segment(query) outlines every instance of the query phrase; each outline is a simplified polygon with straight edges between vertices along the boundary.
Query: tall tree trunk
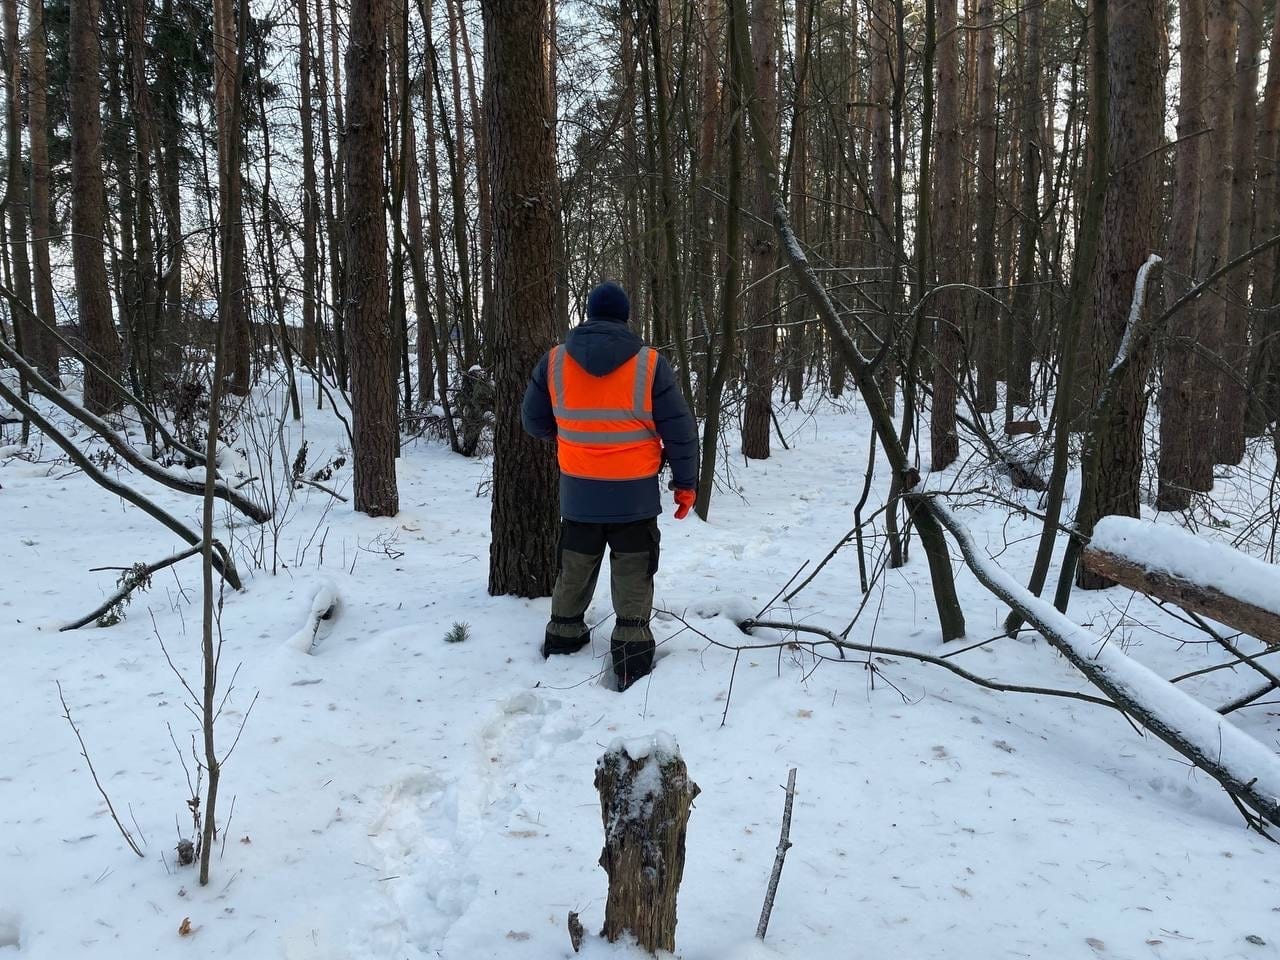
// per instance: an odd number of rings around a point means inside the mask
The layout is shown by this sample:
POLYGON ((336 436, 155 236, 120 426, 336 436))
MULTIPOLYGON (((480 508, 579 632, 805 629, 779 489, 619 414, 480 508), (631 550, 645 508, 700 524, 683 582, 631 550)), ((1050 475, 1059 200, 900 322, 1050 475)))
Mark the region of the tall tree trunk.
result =
MULTIPOLYGON (((33 307, 30 261, 28 253, 28 235, 27 180, 23 170, 22 145, 23 118, 21 88, 21 56, 18 26, 17 0, 3 0, 4 52, 4 66, 6 97, 6 123, 7 187, 5 197, 9 227, 8 234, 9 252, 12 269, 12 287, 24 306, 33 307)), ((38 360, 39 326, 25 310, 11 310, 17 342, 25 358, 34 363, 38 360)))
POLYGON ((705 408, 698 489, 695 507, 698 516, 704 521, 708 518, 715 477, 723 404, 724 387, 736 356, 737 322, 740 300, 739 285, 741 274, 741 204, 744 158, 745 124, 742 108, 742 91, 736 79, 743 71, 736 63, 737 47, 726 30, 727 58, 734 66, 730 69, 727 90, 728 149, 725 223, 724 275, 721 283, 719 315, 721 326, 717 352, 711 348, 710 336, 706 360, 705 408))
MULTIPOLYGON (((1272 248, 1255 261, 1253 300, 1255 321, 1250 362, 1249 399, 1246 433, 1250 436, 1259 436, 1277 416, 1280 397, 1280 315, 1277 304, 1278 251, 1272 248)), ((1280 233, 1280 192, 1277 187, 1280 176, 1280 0, 1277 0, 1273 27, 1257 149, 1258 170, 1254 205, 1256 212, 1254 239, 1260 241, 1280 233)))
MULTIPOLYGON (((808 95, 811 64, 810 35, 815 14, 816 0, 797 0, 795 8, 793 67, 794 80, 792 133, 789 151, 790 162, 789 204, 792 221, 797 230, 805 234, 808 217, 808 192, 813 188, 810 180, 808 95)), ((809 311, 803 297, 793 295, 787 309, 786 344, 786 375, 789 400, 798 408, 803 396, 806 367, 807 318, 809 311)))
POLYGON ((387 58, 388 0, 353 0, 346 60, 345 190, 348 215, 345 222, 346 268, 345 330, 349 334, 353 424, 354 508, 371 516, 394 516, 399 510, 396 465, 399 441, 395 362, 397 336, 391 322, 388 300, 386 221, 383 200, 384 142, 384 104, 387 58))
POLYGON ((153 397, 166 376, 173 373, 165 364, 163 304, 156 267, 153 173, 158 148, 153 107, 147 80, 145 54, 147 43, 146 24, 149 5, 146 0, 129 0, 128 27, 129 72, 135 142, 134 178, 136 215, 136 307, 135 350, 136 362, 146 397, 153 397))
POLYGON ((113 317, 104 254, 105 222, 106 218, 100 105, 99 0, 70 0, 70 110, 72 158, 72 252, 80 326, 84 334, 88 357, 104 371, 100 374, 94 365, 86 365, 84 380, 84 402, 91 413, 104 414, 120 409, 121 399, 114 391, 109 381, 121 372, 121 348, 113 317))
POLYGON ((34 343, 27 344, 42 375, 53 384, 60 385, 59 344, 51 329, 56 322, 49 247, 50 225, 50 194, 49 127, 47 115, 47 51, 44 20, 44 0, 28 0, 28 50, 29 70, 28 115, 30 135, 31 201, 31 226, 34 256, 34 296, 36 313, 42 323, 35 326, 34 343))
POLYGON ((246 299, 242 183, 239 164, 241 129, 232 119, 239 115, 241 40, 232 0, 214 0, 213 54, 214 96, 218 144, 218 176, 220 231, 230 238, 230 255, 227 259, 226 272, 220 278, 229 295, 219 301, 226 306, 226 314, 220 311, 219 322, 227 325, 226 350, 227 392, 242 397, 249 393, 251 377, 251 341, 246 299))
MULTIPOLYGON (((1223 0, 1207 0, 1208 43, 1207 48, 1206 101, 1213 142, 1225 148, 1213 154, 1213 164, 1206 164, 1197 247, 1196 277, 1203 277, 1228 261, 1230 246, 1230 218, 1234 155, 1226 146, 1233 143, 1233 111, 1237 38, 1237 4, 1223 0)), ((1226 316, 1225 283, 1221 281, 1186 308, 1193 312, 1192 329, 1201 353, 1192 360, 1187 404, 1194 418, 1188 441, 1188 468, 1184 475, 1171 474, 1169 479, 1195 491, 1208 491, 1213 487, 1214 433, 1216 429, 1219 379, 1217 364, 1223 359, 1226 316)))
POLYGON ((330 24, 328 52, 326 52, 326 30, 323 0, 315 0, 317 42, 316 53, 317 96, 320 108, 320 137, 322 149, 323 171, 322 185, 325 207, 329 276, 328 299, 333 326, 332 355, 335 376, 339 385, 345 387, 348 382, 348 359, 344 326, 344 275, 342 235, 344 186, 342 182, 341 152, 333 149, 331 106, 338 110, 337 129, 342 130, 341 96, 330 98, 327 62, 333 62, 336 73, 336 24, 330 24))
MULTIPOLYGON (((1206 53, 1204 0, 1179 0, 1180 61, 1179 104, 1173 202, 1168 242, 1169 253, 1163 277, 1166 304, 1171 305, 1191 286, 1197 263, 1197 232, 1201 214, 1203 163, 1207 137, 1198 135, 1205 127, 1204 106, 1206 53)), ((1197 446, 1204 446, 1203 439, 1196 436, 1197 417, 1194 375, 1197 362, 1194 350, 1202 308, 1194 303, 1171 317, 1160 392, 1159 484, 1155 507, 1160 510, 1180 510, 1189 507, 1192 490, 1191 473, 1197 446)))
POLYGON ((1021 139, 1019 233, 1016 274, 1012 305, 1005 327, 1004 346, 1007 385, 1006 404, 1006 421, 1015 419, 1015 408, 1030 405, 1036 306, 1039 299, 1036 289, 1035 253, 1041 231, 1039 205, 1042 125, 1040 121, 1041 81, 1041 33, 1044 5, 1038 1, 1026 6, 1024 17, 1022 100, 1020 105, 1021 139))
POLYGON ((434 378, 434 345, 437 333, 424 252, 427 242, 424 234, 420 192, 420 177, 416 143, 415 124, 411 118, 405 123, 404 138, 404 154, 406 166, 407 215, 406 238, 412 276, 417 332, 416 354, 418 385, 417 403, 424 410, 430 406, 435 395, 434 378))
MULTIPOLYGON (((182 120, 178 98, 178 53, 170 49, 161 49, 156 56, 156 105, 158 116, 160 158, 158 162, 159 199, 164 219, 164 228, 159 245, 164 252, 162 286, 164 320, 161 326, 164 332, 162 346, 164 369, 178 372, 181 366, 183 299, 183 260, 185 247, 180 190, 180 161, 182 132, 182 120)), ((173 18, 173 0, 162 0, 160 15, 162 22, 171 22, 173 18)))
MULTIPOLYGON (((744 339, 746 358, 746 395, 742 431, 742 452, 749 459, 767 459, 770 454, 774 355, 776 345, 777 259, 774 233, 770 225, 771 199, 766 178, 754 168, 750 181, 750 208, 756 217, 750 229, 744 339)), ((777 0, 752 0, 750 22, 752 64, 761 122, 769 137, 766 146, 775 166, 778 153, 777 39, 778 13, 777 0)))
POLYGON ((310 0, 297 0, 298 32, 299 107, 303 165, 302 176, 303 229, 302 310, 302 358, 310 369, 316 369, 318 346, 316 307, 320 291, 317 273, 317 222, 319 214, 319 199, 316 186, 312 99, 310 0))
MULTIPOLYGON (((934 195, 936 243, 936 267, 938 282, 943 285, 963 282, 961 199, 962 174, 961 170, 959 64, 956 0, 938 0, 937 33, 937 113, 939 120, 937 133, 934 195)), ((933 303, 937 316, 936 351, 931 439, 931 469, 939 470, 953 463, 960 455, 956 421, 957 387, 963 353, 961 310, 964 302, 959 290, 944 290, 935 296, 933 303)))
MULTIPOLYGON (((893 339, 895 322, 892 311, 899 279, 897 267, 898 225, 895 210, 893 167, 894 140, 891 127, 891 102, 893 91, 895 22, 891 0, 870 0, 871 11, 867 29, 870 65, 868 96, 868 125, 870 129, 871 224, 870 233, 877 279, 877 304, 882 313, 877 332, 881 338, 893 339)), ((882 364, 877 378, 890 414, 895 410, 896 395, 895 358, 891 349, 882 364)), ((878 347, 863 336, 864 352, 873 357, 878 347)))
MULTIPOLYGON (((1260 54, 1262 42, 1262 0, 1242 0, 1236 9, 1239 25, 1232 130, 1232 183, 1228 235, 1228 259, 1235 259, 1250 249, 1254 212, 1255 151, 1257 132, 1257 98, 1260 54)), ((1225 304, 1223 315, 1222 364, 1217 371, 1217 421, 1214 433, 1216 462, 1236 465, 1244 458, 1245 446, 1244 422, 1248 400, 1247 391, 1250 263, 1238 267, 1224 278, 1225 304)))
POLYGON ((996 226, 997 206, 996 35, 995 0, 979 0, 978 11, 979 32, 976 122, 978 145, 975 177, 976 189, 975 284, 991 296, 973 296, 974 316, 971 333, 977 360, 976 405, 982 413, 993 413, 997 405, 997 391, 1000 319, 997 305, 992 298, 996 295, 998 246, 996 226))
POLYGON ((549 596, 554 582, 558 511, 557 474, 553 447, 524 433, 519 410, 528 374, 554 340, 555 282, 552 257, 556 211, 552 206, 554 133, 548 114, 546 64, 547 0, 483 0, 486 100, 494 240, 495 423, 489 591, 492 595, 513 594, 526 597, 549 596))
MULTIPOLYGON (((1095 277, 1093 358, 1095 383, 1104 383, 1129 324, 1138 271, 1154 250, 1158 229, 1163 115, 1163 87, 1160 63, 1164 10, 1162 0, 1138 0, 1110 11, 1109 68, 1111 93, 1109 111, 1109 151, 1111 176, 1104 208, 1098 267, 1095 277)), ((1081 535, 1088 538, 1098 517, 1114 514, 1139 516, 1139 493, 1143 454, 1142 434, 1145 411, 1146 358, 1136 358, 1115 384, 1115 399, 1092 440, 1097 446, 1096 473, 1083 481, 1094 486, 1090 496, 1082 496, 1075 526, 1081 535)), ((1086 590, 1110 585, 1082 567, 1077 572, 1077 584, 1086 590)))

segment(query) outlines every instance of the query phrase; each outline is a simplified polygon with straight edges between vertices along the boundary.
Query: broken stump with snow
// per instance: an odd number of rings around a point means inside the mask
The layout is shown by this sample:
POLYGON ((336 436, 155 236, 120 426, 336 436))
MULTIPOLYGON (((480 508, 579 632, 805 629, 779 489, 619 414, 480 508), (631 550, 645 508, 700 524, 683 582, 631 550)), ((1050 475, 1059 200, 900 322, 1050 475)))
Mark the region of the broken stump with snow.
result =
POLYGON ((595 782, 600 798, 605 840, 599 862, 609 877, 603 936, 613 943, 629 932, 644 949, 674 951, 678 891, 684 868, 686 831, 694 800, 700 790, 691 780, 674 738, 661 733, 637 740, 615 740, 597 763, 595 782))
POLYGON ((1098 522, 1081 559, 1089 571, 1123 586, 1212 619, 1273 646, 1280 645, 1280 567, 1255 558, 1224 544, 1201 537, 1180 527, 1109 515, 1098 522))

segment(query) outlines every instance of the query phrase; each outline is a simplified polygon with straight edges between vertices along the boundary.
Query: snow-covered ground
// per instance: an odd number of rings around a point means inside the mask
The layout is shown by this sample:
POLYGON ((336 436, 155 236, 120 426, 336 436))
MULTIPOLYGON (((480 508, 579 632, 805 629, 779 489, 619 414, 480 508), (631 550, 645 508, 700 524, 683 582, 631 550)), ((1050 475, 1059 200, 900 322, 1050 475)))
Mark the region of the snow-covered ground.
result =
MULTIPOLYGON (((375 521, 304 487, 261 571, 243 558, 262 531, 238 526, 246 591, 225 597, 223 686, 239 668, 218 731, 227 748, 254 704, 222 777, 221 832, 209 887, 175 863, 174 845, 191 831, 186 804, 194 722, 159 642, 193 684, 199 661, 198 563, 159 573, 115 626, 60 633, 58 625, 93 608, 115 588, 114 567, 165 557, 177 539, 54 458, 48 443, 33 462, 0 450, 0 958, 179 956, 335 960, 339 958, 553 958, 570 956, 565 914, 576 910, 590 933, 603 919, 602 822, 592 781, 596 759, 615 738, 671 733, 701 789, 690 824, 677 942, 685 960, 1055 957, 1280 958, 1280 849, 1249 831, 1218 786, 1112 711, 1076 701, 989 692, 928 665, 879 656, 875 678, 859 661, 818 663, 797 648, 742 654, 713 645, 747 643, 733 619, 761 611, 806 559, 812 567, 849 530, 865 467, 869 424, 856 403, 783 418, 791 448, 760 464, 731 460, 732 487, 716 496, 710 524, 662 518, 664 550, 658 584, 660 660, 653 676, 621 696, 602 683, 609 625, 605 585, 589 615, 601 624, 590 652, 544 663, 537 651, 549 603, 487 596, 487 463, 461 459, 429 440, 407 443, 399 468, 402 514, 375 521), (790 850, 765 948, 751 942, 774 853, 788 767, 799 768, 790 850), (104 787, 146 854, 134 858, 107 814, 58 701, 59 681, 104 787), (316 595, 326 590, 340 599, 306 654, 316 595), (455 621, 471 626, 465 642, 443 641, 455 621)), ((1071 616, 1168 678, 1223 660, 1221 651, 1149 602, 1120 589, 1074 597, 1071 616)), ((850 637, 861 642, 942 652, 924 559, 917 547, 908 566, 881 579, 850 637)), ((1082 691, 1088 684, 1041 639, 999 640, 957 657, 982 676, 1082 691)), ((846 547, 790 605, 769 613, 843 630, 861 603, 854 548, 846 547)), ((1017 581, 1027 575, 1039 522, 993 505, 958 510, 979 541, 1017 581)), ((1003 609, 964 569, 958 575, 972 642, 996 635, 1003 609)), ((1212 707, 1256 685, 1254 674, 1220 670, 1180 685, 1212 707)), ((339 453, 346 437, 331 415, 307 409, 305 434, 313 466, 339 453)), ((1263 704, 1233 716, 1272 751, 1280 745, 1280 708, 1263 704)), ((200 505, 126 473, 124 477, 194 524, 200 505)), ((590 939, 584 957, 640 956, 590 939)), ((349 464, 327 482, 349 488, 349 464)), ((284 424, 291 452, 305 433, 284 424)))

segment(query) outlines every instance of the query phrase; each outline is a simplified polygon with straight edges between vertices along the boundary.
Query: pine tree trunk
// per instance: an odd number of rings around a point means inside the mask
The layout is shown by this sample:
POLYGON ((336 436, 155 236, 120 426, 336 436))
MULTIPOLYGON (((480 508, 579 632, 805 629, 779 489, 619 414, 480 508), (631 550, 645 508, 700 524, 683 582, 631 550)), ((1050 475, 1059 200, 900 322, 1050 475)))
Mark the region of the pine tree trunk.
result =
MULTIPOLYGON (((1110 10, 1109 65, 1111 96, 1109 110, 1109 150, 1111 177, 1104 209, 1094 295, 1095 333, 1093 345, 1094 382, 1104 384, 1129 321, 1138 270, 1153 252, 1159 221, 1163 96, 1160 62, 1164 9, 1160 0, 1142 0, 1110 10)), ((1092 497, 1082 498, 1082 510, 1076 516, 1076 528, 1087 538, 1099 517, 1113 514, 1139 516, 1147 359, 1139 356, 1121 376, 1108 417, 1098 424, 1093 441, 1097 450, 1097 470, 1084 481, 1093 485, 1092 497)), ((1077 572, 1077 585, 1088 590, 1110 584, 1081 567, 1077 572)))
MULTIPOLYGON (((23 170, 22 136, 24 124, 21 83, 22 74, 21 43, 18 32, 17 0, 3 0, 4 50, 4 66, 6 93, 6 123, 7 187, 5 197, 9 226, 9 241, 14 291, 28 308, 33 307, 31 270, 29 254, 27 180, 23 170)), ((38 353, 33 348, 37 339, 37 330, 30 318, 19 313, 14 323, 23 330, 24 356, 34 362, 38 353)))
POLYGON ((1040 232, 1039 207, 1042 126, 1040 121, 1041 35, 1044 4, 1031 2, 1025 9, 1024 37, 1022 42, 1024 74, 1021 79, 1023 99, 1020 106, 1021 136, 1019 234, 1015 283, 1011 308, 1005 328, 1004 346, 1007 384, 1006 407, 1006 422, 1016 419, 1015 408, 1030 406, 1032 399, 1031 391, 1033 348, 1037 304, 1035 254, 1040 232))
POLYGON ((405 140, 404 151, 406 160, 407 242, 413 284, 417 334, 416 353, 418 386, 417 403, 423 410, 429 408, 435 396, 434 375, 434 345, 437 333, 424 252, 426 245, 421 207, 419 166, 416 145, 415 125, 411 118, 405 125, 405 140))
MULTIPOLYGON (((938 0, 936 65, 938 122, 934 179, 936 271, 938 284, 962 283, 965 277, 962 254, 959 64, 956 0, 938 0)), ((943 290, 934 297, 931 312, 937 315, 936 351, 931 438, 931 470, 942 470, 960 456, 956 422, 957 384, 964 352, 962 334, 962 296, 958 290, 943 290)))
POLYGON ((554 581, 558 510, 557 474, 553 447, 524 434, 519 410, 529 373, 554 340, 555 286, 552 257, 556 210, 552 207, 554 131, 547 115, 546 70, 547 0, 483 0, 489 162, 493 209, 494 253, 495 423, 489 590, 491 595, 513 594, 526 597, 549 596, 554 581))
MULTIPOLYGON (((1272 248, 1256 259, 1253 289, 1254 322, 1249 379, 1249 403, 1246 425, 1247 436, 1259 436, 1277 416, 1280 396, 1280 312, 1277 307, 1278 252, 1272 248)), ((1280 193, 1277 188, 1280 177, 1280 34, 1280 0, 1275 12, 1257 148, 1258 168, 1254 208, 1256 212, 1254 240, 1258 242, 1280 233, 1280 193)))
MULTIPOLYGON (((1239 24, 1232 134, 1232 180, 1228 237, 1228 259, 1235 259, 1250 249, 1254 212, 1254 182, 1256 173, 1257 97, 1262 30, 1262 0, 1242 0, 1236 10, 1239 24)), ((1216 463, 1239 464, 1245 451, 1245 417, 1248 400, 1247 390, 1250 264, 1242 264, 1224 278, 1225 306, 1223 314, 1222 365, 1217 371, 1217 421, 1214 433, 1216 463)))
POLYGON ((53 384, 60 385, 59 344, 51 329, 56 322, 49 247, 50 225, 50 194, 49 127, 47 113, 47 51, 44 20, 44 0, 28 0, 28 60, 29 64, 28 119, 30 134, 31 201, 31 227, 34 257, 34 297, 36 313, 42 323, 34 326, 34 343, 27 344, 42 375, 53 384))
MULTIPOLYGON (((750 208, 755 214, 749 233, 746 306, 744 316, 744 346, 746 354, 746 394, 742 431, 742 452, 749 459, 769 458, 772 423, 772 396, 776 342, 777 262, 774 233, 770 225, 771 203, 767 183, 757 170, 750 177, 750 208)), ((769 134, 768 150, 775 165, 778 152, 777 40, 778 15, 777 0, 753 0, 751 7, 751 39, 753 67, 762 123, 769 134)))
POLYGON ((345 222, 346 272, 345 329, 349 337, 353 420, 354 508, 371 516, 395 516, 399 508, 396 468, 399 441, 395 363, 397 336, 391 321, 388 300, 386 217, 383 202, 384 140, 384 104, 387 58, 388 0, 353 0, 345 67, 346 74, 345 189, 348 215, 345 222))
MULTIPOLYGON (((1181 142, 1176 145, 1173 203, 1168 242, 1169 255, 1163 277, 1166 304, 1172 305, 1192 284, 1196 266, 1197 231, 1200 218, 1206 137, 1196 135, 1204 128, 1205 47, 1205 0, 1181 0, 1179 8, 1180 55, 1179 106, 1177 134, 1181 142)), ((1159 487, 1155 506, 1161 510, 1180 510, 1189 507, 1192 491, 1191 472, 1197 444, 1194 371, 1197 363, 1193 349, 1201 307, 1193 303, 1171 317, 1160 392, 1159 487)))
POLYGON ((337 73, 336 25, 326 33, 323 0, 316 0, 315 13, 317 39, 316 54, 317 95, 320 109, 320 138, 322 150, 322 182, 325 210, 329 276, 328 300, 332 322, 332 351, 333 371, 339 386, 345 387, 348 383, 348 361, 342 304, 345 303, 343 249, 344 186, 342 182, 341 150, 335 152, 333 148, 333 122, 330 108, 338 110, 337 129, 342 130, 341 96, 330 96, 328 63, 333 62, 333 73, 337 73))
POLYGON ((158 151, 158 139, 155 133, 155 117, 147 79, 145 58, 148 3, 144 0, 129 0, 128 17, 128 35, 130 95, 133 103, 135 196, 136 204, 137 323, 135 331, 137 364, 146 396, 154 396, 166 376, 174 373, 165 365, 163 304, 156 267, 154 216, 153 170, 158 151))
POLYGON ((240 36, 232 0, 214 0, 213 60, 214 68, 214 102, 217 121, 219 207, 220 231, 229 237, 231 255, 227 258, 226 273, 219 278, 230 294, 219 301, 226 305, 226 313, 219 316, 219 322, 227 325, 226 349, 227 393, 238 396, 248 395, 251 379, 251 343, 245 289, 245 249, 241 176, 239 164, 241 130, 234 118, 240 115, 240 36))
POLYGON ((302 173, 303 233, 302 294, 301 314, 302 324, 302 359, 312 371, 317 367, 318 341, 316 310, 320 289, 317 273, 317 222, 319 210, 315 171, 315 153, 312 104, 310 0, 299 0, 296 6, 298 19, 298 34, 299 106, 303 169, 302 173))
MULTIPOLYGON (((868 115, 870 158, 871 227, 869 231, 877 280, 876 301, 882 313, 875 330, 882 339, 894 337, 894 318, 891 314, 898 278, 896 269, 898 244, 893 181, 893 143, 890 112, 894 66, 894 22, 891 3, 887 0, 871 0, 871 13, 867 29, 870 64, 868 95, 868 115)), ((891 352, 885 359, 877 376, 889 412, 894 413, 896 398, 895 359, 891 352)), ((864 336, 864 352, 871 357, 877 354, 880 346, 864 336)))
POLYGON ((976 180, 976 216, 975 285, 992 296, 974 296, 974 317, 972 333, 977 363, 976 404, 980 412, 993 413, 997 406, 997 391, 1000 319, 997 306, 990 298, 997 295, 997 258, 998 240, 996 226, 997 147, 995 58, 996 46, 995 0, 979 0, 978 15, 979 36, 976 121, 978 145, 976 180))
MULTIPOLYGON (((1212 153, 1212 162, 1205 165, 1195 276, 1202 278, 1228 261, 1230 246, 1230 220, 1234 155, 1227 145, 1233 144, 1234 126, 1235 57, 1237 46, 1237 4, 1223 0, 1207 0, 1208 43, 1206 86, 1207 122, 1213 130, 1213 143, 1223 147, 1212 153)), ((1225 283, 1221 281, 1185 309, 1191 311, 1195 341, 1206 355, 1192 359, 1187 403, 1194 419, 1188 439, 1188 469, 1180 481, 1193 491, 1209 491, 1213 487, 1214 433, 1217 427, 1217 406, 1220 381, 1217 363, 1223 360, 1226 318, 1225 283)))
MULTIPOLYGON (((791 136, 789 200, 792 222, 801 233, 806 231, 808 216, 808 192, 812 187, 809 177, 809 76, 812 69, 810 39, 813 24, 815 0, 797 0, 795 10, 794 72, 795 76, 792 132, 791 136)), ((788 305, 785 343, 787 387, 790 401, 798 409, 803 396, 807 353, 806 348, 808 307, 803 298, 793 291, 788 305)))
POLYGON ((106 376, 87 364, 84 379, 84 402, 90 412, 101 414, 116 411, 122 403, 107 379, 121 373, 122 359, 120 342, 113 319, 104 253, 105 222, 106 218, 100 105, 99 0, 70 0, 70 79, 72 248, 79 321, 85 340, 87 354, 106 376))
MULTIPOLYGON (((182 357, 181 347, 186 332, 182 330, 184 288, 183 283, 183 258, 185 246, 179 181, 182 123, 178 101, 176 55, 173 50, 165 50, 156 56, 156 106, 158 113, 158 149, 157 168, 160 204, 164 220, 164 229, 157 246, 164 252, 162 290, 164 320, 161 326, 164 332, 162 348, 164 369, 180 372, 182 357)), ((162 0, 160 15, 165 21, 173 17, 172 0, 162 0)))

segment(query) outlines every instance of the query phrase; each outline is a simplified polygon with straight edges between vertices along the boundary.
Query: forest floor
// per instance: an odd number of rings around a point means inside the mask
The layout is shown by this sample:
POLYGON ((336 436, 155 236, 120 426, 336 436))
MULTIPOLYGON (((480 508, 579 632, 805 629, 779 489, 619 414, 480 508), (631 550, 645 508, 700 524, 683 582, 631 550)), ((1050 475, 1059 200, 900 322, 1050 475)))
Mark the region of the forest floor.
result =
MULTIPOLYGON (((734 619, 761 611, 807 559, 805 576, 850 527, 866 464, 868 421, 857 399, 779 415, 791 449, 750 465, 735 456, 708 523, 663 517, 656 628, 662 656, 653 675, 621 696, 604 683, 610 613, 604 582, 589 617, 601 623, 590 651, 544 663, 538 650, 549 602, 487 596, 488 462, 460 459, 432 440, 406 442, 399 468, 401 515, 374 521, 312 488, 300 489, 273 551, 271 530, 236 526, 241 553, 262 548, 265 570, 241 558, 247 589, 224 598, 222 684, 235 680, 218 726, 223 751, 244 730, 224 770, 211 885, 175 863, 175 842, 188 835, 193 719, 158 639, 194 687, 199 665, 199 566, 195 559, 157 575, 114 627, 58 632, 114 590, 116 573, 90 569, 159 559, 178 547, 176 539, 43 448, 0 452, 0 958, 228 958, 568 958, 567 912, 577 911, 590 932, 600 929, 605 887, 594 763, 612 739, 665 731, 677 738, 700 793, 691 821, 676 943, 684 960, 1045 957, 1280 958, 1280 848, 1249 832, 1219 786, 1114 712, 1078 701, 988 691, 929 665, 878 655, 875 675, 861 661, 821 662, 795 648, 736 654, 712 643, 747 644, 734 619), (793 832, 766 946, 751 941, 772 864, 788 768, 798 767, 793 832), (146 856, 131 855, 99 796, 61 709, 59 681, 101 781, 146 856), (320 589, 341 598, 308 655, 301 629, 320 589), (470 624, 464 643, 443 640, 455 621, 470 624)), ((1167 677, 1222 661, 1221 651, 1146 600, 1121 589, 1074 596, 1071 614, 1167 677)), ((917 546, 907 566, 879 578, 851 639, 942 653, 924 558, 917 546)), ((993 641, 957 658, 979 675, 1084 692, 1088 684, 1039 637, 993 641)), ((789 604, 776 603, 769 614, 842 630, 862 601, 852 544, 789 604)), ((1040 523, 1005 505, 960 497, 961 514, 1004 569, 1025 580, 1040 523)), ((994 636, 1005 610, 959 567, 970 642, 994 636)), ((311 406, 304 423, 312 469, 339 454, 346 438, 334 417, 311 406)), ((1182 685, 1213 706, 1255 685, 1249 672, 1216 671, 1182 685)), ((1280 705, 1246 708, 1234 719, 1272 749, 1280 743, 1280 705)), ((1035 508, 1001 477, 969 466, 932 479, 969 489, 980 483, 1035 508)), ((1265 485, 1236 470, 1218 484, 1223 503, 1265 502, 1265 485)), ((194 524, 200 504, 125 472, 120 476, 194 524)), ((584 957, 640 957, 639 951, 590 939, 584 957)), ((285 420, 283 436, 292 457, 305 431, 285 420)), ((888 479, 880 472, 866 513, 881 503, 888 479)), ((327 483, 349 489, 349 463, 327 483)))

